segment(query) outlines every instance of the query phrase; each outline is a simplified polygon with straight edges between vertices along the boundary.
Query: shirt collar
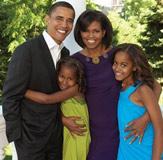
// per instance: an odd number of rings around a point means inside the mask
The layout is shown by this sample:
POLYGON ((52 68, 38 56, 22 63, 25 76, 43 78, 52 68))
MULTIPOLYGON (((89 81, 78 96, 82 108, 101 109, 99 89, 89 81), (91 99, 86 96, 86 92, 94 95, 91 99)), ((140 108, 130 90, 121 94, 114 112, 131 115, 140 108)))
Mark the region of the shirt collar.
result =
POLYGON ((55 42, 53 38, 44 30, 43 32, 43 36, 47 44, 49 49, 55 48, 54 47, 59 49, 60 51, 64 46, 62 42, 59 46, 56 42, 55 42))

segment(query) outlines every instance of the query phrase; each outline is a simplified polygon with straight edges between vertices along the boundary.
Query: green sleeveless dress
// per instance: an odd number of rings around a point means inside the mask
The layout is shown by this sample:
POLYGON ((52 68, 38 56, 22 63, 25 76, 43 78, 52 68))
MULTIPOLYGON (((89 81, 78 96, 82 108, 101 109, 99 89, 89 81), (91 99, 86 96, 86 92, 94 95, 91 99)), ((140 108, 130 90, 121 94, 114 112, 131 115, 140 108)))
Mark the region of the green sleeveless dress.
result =
POLYGON ((84 134, 84 136, 80 136, 76 135, 72 136, 68 129, 65 126, 64 128, 64 132, 63 151, 63 160, 86 160, 87 155, 89 148, 90 140, 89 121, 88 110, 87 105, 84 99, 79 100, 74 98, 71 98, 67 100, 63 102, 62 101, 61 107, 62 113, 66 116, 77 116, 81 117, 81 120, 77 121, 77 123, 86 125, 87 130, 84 134))

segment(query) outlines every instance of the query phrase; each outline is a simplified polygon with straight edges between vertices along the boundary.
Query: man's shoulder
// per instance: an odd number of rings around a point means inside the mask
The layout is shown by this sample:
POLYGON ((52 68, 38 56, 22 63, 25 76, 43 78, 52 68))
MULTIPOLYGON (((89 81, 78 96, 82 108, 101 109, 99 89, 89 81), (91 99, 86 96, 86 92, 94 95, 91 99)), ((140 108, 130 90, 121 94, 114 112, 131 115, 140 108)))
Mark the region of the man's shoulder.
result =
POLYGON ((24 43, 19 46, 24 46, 33 45, 31 44, 36 43, 44 38, 43 37, 42 35, 40 35, 36 36, 37 37, 27 39, 24 43))

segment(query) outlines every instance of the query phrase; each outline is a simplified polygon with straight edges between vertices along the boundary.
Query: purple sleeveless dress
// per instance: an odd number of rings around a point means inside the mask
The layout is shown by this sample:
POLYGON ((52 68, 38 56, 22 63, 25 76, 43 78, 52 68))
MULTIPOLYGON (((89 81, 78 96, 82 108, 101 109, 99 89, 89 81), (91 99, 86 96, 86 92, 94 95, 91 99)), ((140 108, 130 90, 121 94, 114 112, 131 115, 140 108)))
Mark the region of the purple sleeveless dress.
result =
POLYGON ((118 100, 120 89, 119 83, 115 80, 113 71, 112 70, 112 51, 110 51, 104 55, 100 57, 100 64, 93 64, 91 58, 86 57, 79 52, 76 53, 72 56, 79 60, 83 64, 85 68, 86 77, 87 83, 86 98, 88 107, 90 122, 91 141, 90 148, 88 155, 87 160, 116 160, 117 156, 119 140, 119 136, 117 118, 117 108, 118 100))

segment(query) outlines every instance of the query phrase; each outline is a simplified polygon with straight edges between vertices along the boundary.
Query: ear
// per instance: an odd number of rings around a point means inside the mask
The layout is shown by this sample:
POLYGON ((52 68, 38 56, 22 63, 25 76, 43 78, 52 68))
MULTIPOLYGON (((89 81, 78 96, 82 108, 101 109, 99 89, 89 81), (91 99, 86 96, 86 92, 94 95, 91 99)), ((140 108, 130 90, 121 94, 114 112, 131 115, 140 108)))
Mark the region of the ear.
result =
POLYGON ((135 65, 133 68, 133 71, 136 71, 137 69, 135 65))
POLYGON ((103 30, 103 38, 105 36, 106 30, 103 30))
POLYGON ((48 25, 50 20, 50 19, 49 15, 46 15, 44 21, 45 19, 45 24, 48 25))

